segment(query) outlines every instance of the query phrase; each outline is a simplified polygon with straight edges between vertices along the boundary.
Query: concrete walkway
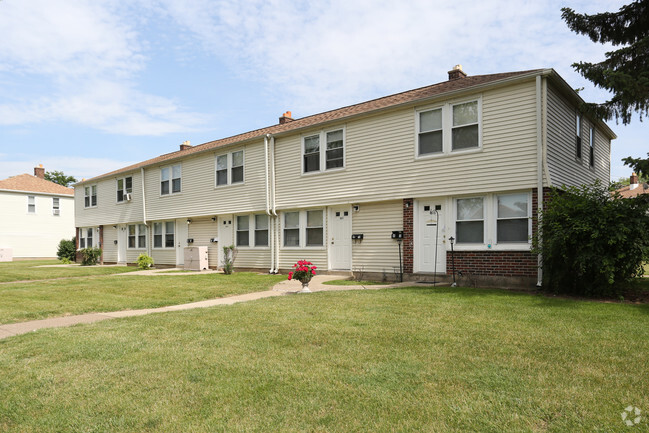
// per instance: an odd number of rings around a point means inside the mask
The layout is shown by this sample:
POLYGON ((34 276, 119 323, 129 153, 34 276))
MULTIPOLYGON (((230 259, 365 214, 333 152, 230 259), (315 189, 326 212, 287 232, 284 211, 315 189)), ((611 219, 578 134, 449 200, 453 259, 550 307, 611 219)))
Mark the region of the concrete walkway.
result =
MULTIPOLYGON (((251 293, 184 304, 154 308, 98 313, 91 313, 51 318, 12 324, 0 325, 0 339, 1 339, 36 331, 40 329, 64 327, 79 324, 86 324, 111 319, 144 315, 149 314, 211 307, 215 306, 226 305, 272 297, 299 293, 302 288, 300 282, 285 280, 275 285, 271 290, 251 293)), ((414 282, 408 282, 386 285, 356 286, 336 286, 323 284, 324 282, 344 278, 339 275, 320 275, 313 278, 309 285, 310 290, 314 292, 323 291, 376 289, 411 286, 414 282)), ((160 271, 138 271, 128 273, 128 275, 142 275, 161 274, 160 271)), ((187 275, 187 273, 175 273, 162 273, 162 275, 187 275)))

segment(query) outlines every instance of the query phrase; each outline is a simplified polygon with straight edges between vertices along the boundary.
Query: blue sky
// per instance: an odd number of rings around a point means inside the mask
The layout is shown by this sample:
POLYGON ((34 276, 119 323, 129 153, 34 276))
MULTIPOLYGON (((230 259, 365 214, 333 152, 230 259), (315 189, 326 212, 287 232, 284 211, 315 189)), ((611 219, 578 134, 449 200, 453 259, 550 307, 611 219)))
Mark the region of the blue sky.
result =
MULTIPOLYGON (((562 5, 590 13, 618 9, 624 2, 588 0, 574 1, 513 2, 509 1, 353 0, 287 1, 151 0, 0 0, 0 179, 23 173, 32 173, 34 165, 43 164, 47 170, 61 170, 80 179, 95 176, 126 165, 176 150, 185 139, 194 145, 274 124, 287 109, 297 118, 390 94, 446 80, 448 70, 460 63, 469 75, 552 67, 575 88, 583 87, 582 95, 587 101, 601 102, 609 96, 575 73, 570 66, 576 60, 599 61, 607 49, 569 31, 559 16, 562 5)), ((613 142, 611 178, 627 177, 631 171, 619 161, 624 156, 646 156, 649 125, 635 119, 629 127, 608 122, 619 138, 613 142)))

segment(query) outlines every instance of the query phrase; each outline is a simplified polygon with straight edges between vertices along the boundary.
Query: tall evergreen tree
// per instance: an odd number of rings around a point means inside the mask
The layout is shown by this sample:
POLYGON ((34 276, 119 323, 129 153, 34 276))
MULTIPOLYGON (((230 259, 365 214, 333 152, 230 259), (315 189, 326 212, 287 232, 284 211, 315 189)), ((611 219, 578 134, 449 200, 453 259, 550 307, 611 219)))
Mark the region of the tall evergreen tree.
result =
MULTIPOLYGON (((562 8, 562 17, 573 32, 587 35, 595 43, 609 43, 622 48, 605 53, 606 59, 598 63, 580 62, 571 65, 581 74, 597 86, 613 93, 613 98, 601 104, 585 104, 583 110, 595 117, 609 120, 614 117, 622 120, 623 124, 629 124, 634 111, 638 113, 641 121, 645 117, 649 117, 649 0, 637 0, 629 4, 622 6, 618 12, 605 12, 592 15, 580 14, 569 8, 562 8)), ((649 159, 627 157, 622 160, 645 178, 649 176, 649 159)))

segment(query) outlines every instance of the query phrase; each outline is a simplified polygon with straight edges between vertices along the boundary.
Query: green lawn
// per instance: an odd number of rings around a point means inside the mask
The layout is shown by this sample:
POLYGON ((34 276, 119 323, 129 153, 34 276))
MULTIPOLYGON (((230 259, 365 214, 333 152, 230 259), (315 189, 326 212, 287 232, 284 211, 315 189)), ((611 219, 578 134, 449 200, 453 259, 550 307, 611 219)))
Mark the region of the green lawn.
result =
POLYGON ((419 287, 415 288, 291 295, 230 306, 128 318, 63 329, 51 329, 0 341, 0 432, 82 431, 87 432, 512 432, 648 431, 649 395, 649 306, 568 300, 494 290, 419 287), (620 414, 630 404, 643 410, 643 421, 632 429, 624 426, 620 414))
POLYGON ((0 282, 5 282, 29 280, 36 280, 96 275, 105 275, 128 272, 138 270, 134 267, 118 266, 80 266, 58 267, 40 267, 43 265, 56 265, 61 263, 57 260, 29 260, 27 261, 0 262, 0 282))
POLYGON ((284 276, 261 275, 253 273, 236 273, 228 276, 222 274, 149 276, 137 275, 97 276, 26 283, 16 283, 0 284, 0 324, 4 324, 74 314, 158 307, 266 290, 285 278, 284 276))
POLYGON ((381 282, 365 280, 360 281, 347 279, 342 280, 332 280, 323 282, 324 285, 350 286, 356 286, 363 285, 361 286, 378 285, 388 285, 393 283, 387 282, 381 282))

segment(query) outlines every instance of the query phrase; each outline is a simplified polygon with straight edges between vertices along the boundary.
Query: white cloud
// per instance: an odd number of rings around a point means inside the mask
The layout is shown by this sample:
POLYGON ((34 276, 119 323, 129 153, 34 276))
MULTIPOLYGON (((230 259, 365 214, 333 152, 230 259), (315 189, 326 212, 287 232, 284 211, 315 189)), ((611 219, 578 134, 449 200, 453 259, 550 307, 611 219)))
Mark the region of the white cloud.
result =
POLYGON ((138 75, 142 72, 147 60, 143 53, 146 44, 137 32, 137 23, 142 19, 116 1, 98 2, 88 0, 6 0, 0 2, 0 27, 4 36, 0 39, 0 80, 3 84, 0 94, 4 103, 0 104, 0 125, 19 125, 61 121, 90 127, 110 133, 130 135, 161 135, 194 130, 206 122, 206 116, 190 112, 171 99, 139 91, 136 84, 138 75), (35 90, 24 84, 26 78, 35 83, 35 90))
MULTIPOLYGON (((307 3, 278 0, 255 0, 244 2, 197 0, 190 3, 178 0, 159 0, 154 3, 190 32, 214 55, 226 56, 232 68, 240 74, 266 84, 276 98, 296 111, 318 111, 360 101, 366 98, 446 80, 446 71, 461 62, 469 74, 477 74, 553 66, 563 73, 572 73, 568 66, 576 60, 601 55, 605 49, 569 31, 560 17, 561 2, 522 2, 457 0, 452 2, 369 0, 328 0, 307 3)), ((618 6, 598 4, 599 10, 614 9, 618 6)), ((583 10, 587 3, 582 3, 575 8, 583 10)))
POLYGON ((52 171, 56 170, 64 172, 67 175, 76 177, 78 180, 95 176, 100 173, 106 173, 135 163, 135 161, 126 161, 107 158, 87 158, 74 155, 66 156, 50 156, 34 158, 24 155, 14 155, 0 154, 0 180, 13 176, 25 173, 29 174, 33 174, 33 168, 42 163, 46 171, 52 171))

